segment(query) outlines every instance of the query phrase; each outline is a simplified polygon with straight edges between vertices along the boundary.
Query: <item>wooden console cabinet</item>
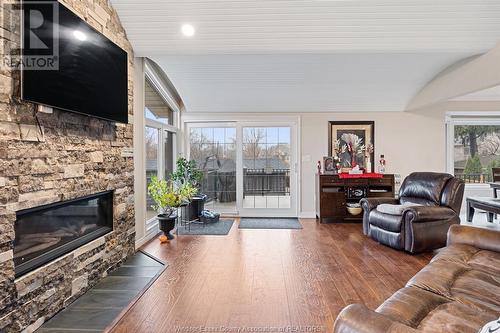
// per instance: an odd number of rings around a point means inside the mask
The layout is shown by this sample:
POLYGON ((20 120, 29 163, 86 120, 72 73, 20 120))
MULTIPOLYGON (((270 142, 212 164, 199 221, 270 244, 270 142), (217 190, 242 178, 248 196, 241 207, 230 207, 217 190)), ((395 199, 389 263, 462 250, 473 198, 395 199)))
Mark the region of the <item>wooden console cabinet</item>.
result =
POLYGON ((323 223, 362 222, 362 213, 355 216, 348 213, 347 208, 347 203, 354 203, 358 202, 365 197, 387 197, 392 198, 395 196, 394 189, 394 175, 387 174, 380 178, 356 178, 340 179, 338 175, 316 175, 316 217, 323 223))

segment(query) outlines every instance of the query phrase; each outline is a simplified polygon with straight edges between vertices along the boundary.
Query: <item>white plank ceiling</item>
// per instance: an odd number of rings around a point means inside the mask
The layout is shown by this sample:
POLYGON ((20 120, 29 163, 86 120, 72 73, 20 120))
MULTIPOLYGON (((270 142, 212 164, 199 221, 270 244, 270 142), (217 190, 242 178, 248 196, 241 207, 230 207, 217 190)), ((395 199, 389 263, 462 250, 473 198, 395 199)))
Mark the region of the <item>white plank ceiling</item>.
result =
POLYGON ((439 72, 459 59, 486 52, 500 40, 500 0, 254 0, 112 0, 137 55, 153 58, 164 70, 178 90, 189 112, 306 112, 339 111, 402 111, 410 99, 439 72), (191 23, 196 29, 196 35, 190 39, 181 34, 180 29, 183 23, 191 23))

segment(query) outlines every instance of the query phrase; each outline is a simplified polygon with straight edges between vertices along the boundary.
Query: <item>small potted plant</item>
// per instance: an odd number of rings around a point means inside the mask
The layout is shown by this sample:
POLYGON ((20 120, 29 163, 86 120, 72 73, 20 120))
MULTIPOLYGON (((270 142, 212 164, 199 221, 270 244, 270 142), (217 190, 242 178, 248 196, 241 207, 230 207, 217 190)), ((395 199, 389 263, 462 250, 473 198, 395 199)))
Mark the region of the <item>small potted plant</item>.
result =
POLYGON ((195 160, 188 160, 184 158, 179 158, 176 163, 176 171, 172 175, 172 180, 176 183, 179 188, 188 187, 192 192, 191 198, 189 200, 188 219, 191 220, 197 219, 201 214, 204 208, 204 203, 207 197, 206 195, 200 193, 200 183, 203 177, 203 173, 198 169, 195 160))
POLYGON ((188 199, 182 195, 182 190, 176 188, 173 182, 165 180, 161 180, 156 177, 152 177, 150 184, 148 186, 148 192, 151 198, 156 203, 152 207, 159 213, 157 217, 159 222, 160 229, 169 240, 174 239, 174 237, 170 232, 175 228, 175 224, 177 217, 177 208, 188 199))

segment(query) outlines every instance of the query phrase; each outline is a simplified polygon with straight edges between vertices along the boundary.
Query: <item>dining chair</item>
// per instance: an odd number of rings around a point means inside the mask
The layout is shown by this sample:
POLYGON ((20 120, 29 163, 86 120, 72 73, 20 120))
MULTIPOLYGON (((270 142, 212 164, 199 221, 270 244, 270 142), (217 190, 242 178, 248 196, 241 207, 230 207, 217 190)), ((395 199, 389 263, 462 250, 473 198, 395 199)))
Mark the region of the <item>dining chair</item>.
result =
POLYGON ((492 168, 492 181, 495 182, 500 182, 500 167, 496 167, 492 168))
MULTIPOLYGON (((500 167, 496 167, 492 168, 492 181, 495 182, 500 182, 500 167)), ((495 198, 497 198, 497 189, 493 189, 493 193, 495 198)), ((494 218, 497 219, 498 217, 497 213, 496 215, 495 213, 494 218)))

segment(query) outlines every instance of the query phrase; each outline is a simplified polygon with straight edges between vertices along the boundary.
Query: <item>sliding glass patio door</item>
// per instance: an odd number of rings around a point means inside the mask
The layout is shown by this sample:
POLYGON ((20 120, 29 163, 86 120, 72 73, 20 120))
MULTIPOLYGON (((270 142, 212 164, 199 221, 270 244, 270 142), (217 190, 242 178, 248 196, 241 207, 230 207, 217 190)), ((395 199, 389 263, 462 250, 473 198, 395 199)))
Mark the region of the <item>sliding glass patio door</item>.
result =
POLYGON ((242 216, 263 216, 267 217, 280 216, 297 216, 297 204, 296 141, 296 129, 295 124, 278 123, 273 125, 238 122, 230 123, 188 124, 187 131, 189 135, 188 144, 188 158, 195 160, 198 166, 203 173, 202 192, 208 195, 206 208, 223 213, 233 213, 242 216))

